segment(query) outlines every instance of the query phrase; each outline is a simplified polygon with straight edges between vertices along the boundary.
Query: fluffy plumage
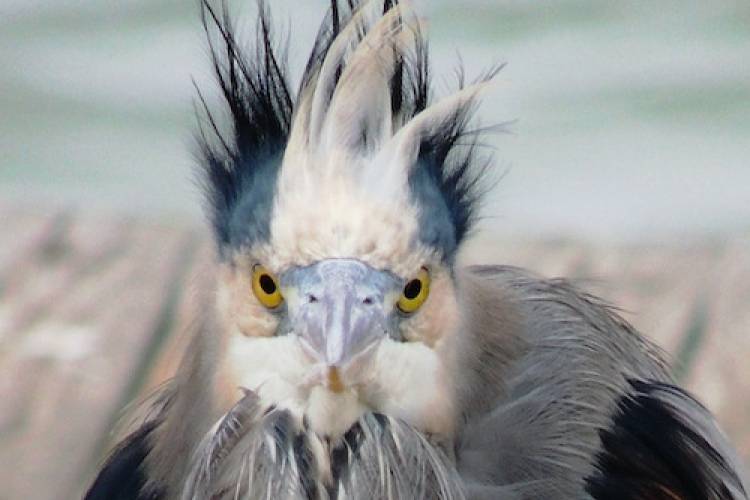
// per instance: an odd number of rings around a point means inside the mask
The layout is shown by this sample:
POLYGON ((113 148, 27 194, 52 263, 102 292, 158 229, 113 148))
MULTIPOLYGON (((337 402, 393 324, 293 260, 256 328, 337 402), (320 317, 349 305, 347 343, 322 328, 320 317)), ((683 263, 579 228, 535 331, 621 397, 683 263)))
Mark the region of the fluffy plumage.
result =
MULTIPOLYGON (((712 480, 702 483, 700 497, 655 495, 661 486, 670 489, 670 476, 655 474, 656 484, 649 492, 653 496, 639 496, 633 490, 627 498, 717 498, 712 481, 725 485, 736 494, 725 498, 745 498, 744 471, 712 419, 703 408, 683 392, 674 391, 672 403, 663 394, 672 381, 660 352, 604 303, 563 280, 543 280, 519 269, 504 267, 482 267, 470 269, 463 287, 469 290, 474 318, 473 341, 464 343, 464 366, 473 366, 477 372, 465 381, 463 403, 465 423, 457 452, 457 465, 472 498, 613 498, 619 471, 609 461, 634 461, 653 464, 663 459, 668 470, 680 463, 689 467, 693 476, 705 470, 712 480), (623 437, 630 429, 644 429, 659 425, 673 429, 669 457, 658 443, 633 440, 632 448, 611 446, 611 436, 623 437), (656 415, 630 409, 644 391, 649 394, 661 423, 653 420, 656 415), (714 467, 706 458, 719 454, 726 457, 729 467, 714 467), (679 425, 705 437, 698 449, 688 433, 681 433, 679 425)), ((646 476, 637 474, 630 479, 645 480, 646 476)))
POLYGON ((400 422, 381 415, 367 415, 348 431, 341 442, 334 445, 321 441, 320 437, 306 429, 296 429, 292 418, 287 411, 274 409, 264 412, 256 396, 249 392, 208 434, 198 449, 182 498, 193 500, 219 498, 304 498, 461 498, 460 480, 445 454, 420 433, 400 422), (325 460, 330 472, 327 482, 316 480, 323 452, 328 455, 325 460))
POLYGON ((660 352, 604 303, 563 280, 545 280, 509 266, 457 268, 454 257, 475 219, 486 159, 479 156, 470 117, 478 94, 495 71, 444 99, 432 103, 426 47, 416 17, 393 1, 333 2, 318 34, 298 92, 292 96, 282 57, 277 55, 264 2, 260 2, 257 46, 249 53, 239 46, 226 11, 202 4, 215 71, 230 116, 228 133, 206 107, 206 128, 200 135, 200 159, 219 256, 216 301, 195 335, 176 377, 162 393, 150 419, 114 451, 86 498, 193 499, 317 498, 471 499, 747 499, 747 484, 741 464, 706 409, 674 385, 660 352), (349 340, 352 330, 377 341, 345 365, 322 365, 317 358, 329 338, 349 340), (429 296, 417 312, 397 311, 394 297, 419 271, 431 276, 429 296), (257 265, 277 276, 286 302, 269 310, 249 289, 257 265), (362 332, 350 327, 355 313, 375 320, 362 332), (317 326, 314 347, 303 337, 309 326, 317 326), (323 273, 324 269, 350 270, 350 274, 323 273))

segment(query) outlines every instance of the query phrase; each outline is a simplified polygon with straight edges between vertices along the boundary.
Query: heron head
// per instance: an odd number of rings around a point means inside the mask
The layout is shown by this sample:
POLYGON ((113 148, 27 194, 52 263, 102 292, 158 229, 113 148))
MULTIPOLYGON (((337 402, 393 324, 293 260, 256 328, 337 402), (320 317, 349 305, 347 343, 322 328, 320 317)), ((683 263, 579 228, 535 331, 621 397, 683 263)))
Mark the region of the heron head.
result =
MULTIPOLYGON (((427 60, 417 20, 402 8, 385 1, 387 11, 371 9, 377 2, 370 2, 350 13, 329 13, 295 99, 289 97, 284 73, 272 58, 245 61, 232 44, 228 47, 229 60, 216 66, 233 119, 234 142, 203 140, 201 149, 211 214, 221 261, 217 309, 226 334, 220 379, 229 387, 242 387, 256 392, 264 404, 287 408, 323 436, 342 435, 364 412, 382 413, 402 420, 426 432, 447 433, 452 420, 451 339, 458 331, 459 313, 453 270, 456 254, 475 217, 482 161, 476 153, 476 134, 468 129, 474 101, 483 84, 462 88, 455 94, 431 105, 427 79, 427 60), (243 74, 245 81, 229 77, 243 74)), ((261 26, 261 42, 267 51, 271 45, 267 26, 261 26)), ((217 27, 225 36, 229 28, 217 21, 217 27)))

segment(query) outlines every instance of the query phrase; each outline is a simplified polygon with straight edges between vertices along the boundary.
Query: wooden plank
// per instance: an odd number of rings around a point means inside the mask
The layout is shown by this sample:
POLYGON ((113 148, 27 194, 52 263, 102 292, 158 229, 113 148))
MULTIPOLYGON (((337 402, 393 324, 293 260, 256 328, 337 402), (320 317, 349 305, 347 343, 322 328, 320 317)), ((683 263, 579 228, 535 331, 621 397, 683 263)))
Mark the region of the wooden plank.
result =
POLYGON ((468 243, 467 248, 463 251, 459 261, 461 265, 484 264, 492 264, 511 265, 526 269, 535 274, 545 277, 574 277, 588 257, 588 248, 584 245, 576 244, 566 240, 547 240, 543 241, 517 240, 502 240, 487 238, 479 238, 468 243))
POLYGON ((718 266, 708 291, 710 299, 706 311, 707 318, 705 334, 700 342, 695 364, 687 379, 688 386, 714 413, 746 461, 750 460, 750 375, 748 359, 750 351, 750 238, 734 240, 728 246, 718 266))
POLYGON ((683 343, 685 334, 689 330, 696 306, 702 299, 701 293, 714 270, 717 249, 709 245, 685 247, 663 246, 627 246, 623 247, 605 246, 595 249, 588 267, 583 274, 589 289, 619 309, 622 315, 634 325, 637 329, 662 347, 673 361, 683 343))
POLYGON ((12 268, 24 260, 37 248, 41 246, 40 242, 48 235, 56 219, 61 214, 51 211, 44 213, 31 213, 14 210, 5 210, 0 217, 0 258, 0 292, 4 287, 4 278, 12 268))
MULTIPOLYGON (((54 308, 62 300, 75 294, 70 292, 73 284, 80 281, 82 268, 80 255, 106 254, 110 249, 113 232, 118 232, 119 224, 108 223, 109 230, 99 228, 97 238, 87 238, 82 246, 78 244, 82 228, 92 225, 99 226, 98 222, 80 220, 73 223, 70 215, 55 218, 51 228, 36 240, 39 246, 31 249, 27 255, 19 256, 19 261, 11 270, 7 293, 0 300, 0 306, 5 313, 0 324, 0 358, 3 362, 2 368, 7 372, 12 360, 35 322, 41 321, 50 308, 54 308)), ((7 434, 7 426, 18 420, 18 412, 15 406, 5 403, 0 410, 0 435, 7 434)), ((31 392, 20 388, 13 397, 30 398, 31 392)), ((34 383, 36 377, 22 378, 22 383, 34 383)), ((6 396, 10 389, 0 393, 6 396)), ((2 376, 7 385, 9 379, 2 376)))
POLYGON ((27 273, 31 271, 41 255, 49 250, 61 236, 61 232, 65 232, 70 216, 63 212, 46 212, 34 213, 11 211, 3 214, 1 227, 2 235, 0 250, 0 293, 6 294, 13 290, 19 280, 23 280, 27 273))
POLYGON ((25 311, 22 320, 14 323, 23 327, 21 332, 15 332, 13 344, 6 343, 0 378, 3 382, 0 397, 15 402, 10 421, 14 422, 3 436, 0 451, 0 481, 9 498, 76 498, 85 486, 82 482, 92 457, 121 405, 124 394, 152 337, 171 282, 180 272, 181 255, 186 249, 186 232, 154 226, 136 228, 127 235, 127 246, 99 222, 75 222, 66 240, 65 250, 58 262, 45 266, 43 262, 19 289, 19 297, 30 302, 34 313, 28 312, 29 307, 16 298, 13 306, 25 311))
POLYGON ((57 219, 44 240, 22 261, 13 266, 8 276, 2 303, 8 314, 3 322, 4 330, 0 335, 4 341, 12 343, 15 337, 22 334, 36 321, 44 315, 44 310, 58 298, 67 295, 83 277, 95 274, 100 266, 105 266, 128 242, 128 223, 107 221, 97 218, 78 219, 71 222, 67 216, 57 219))

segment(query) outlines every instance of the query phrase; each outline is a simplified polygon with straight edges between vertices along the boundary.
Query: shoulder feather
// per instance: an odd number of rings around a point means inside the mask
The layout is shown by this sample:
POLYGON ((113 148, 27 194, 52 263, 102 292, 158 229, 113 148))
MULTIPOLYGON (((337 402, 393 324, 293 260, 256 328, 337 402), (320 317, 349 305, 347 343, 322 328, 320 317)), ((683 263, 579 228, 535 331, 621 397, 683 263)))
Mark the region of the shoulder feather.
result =
POLYGON ((610 426, 601 432, 602 449, 596 458, 596 472, 587 479, 587 491, 596 499, 628 500, 647 499, 707 499, 724 500, 747 499, 746 489, 740 476, 741 468, 724 435, 720 432, 708 410, 679 387, 659 382, 632 380, 632 391, 621 399, 610 426))
POLYGON ((146 489, 147 477, 144 468, 144 461, 151 448, 149 437, 157 424, 153 422, 148 422, 128 436, 112 453, 102 468, 94 482, 84 497, 85 500, 158 500, 163 496, 160 492, 146 489))

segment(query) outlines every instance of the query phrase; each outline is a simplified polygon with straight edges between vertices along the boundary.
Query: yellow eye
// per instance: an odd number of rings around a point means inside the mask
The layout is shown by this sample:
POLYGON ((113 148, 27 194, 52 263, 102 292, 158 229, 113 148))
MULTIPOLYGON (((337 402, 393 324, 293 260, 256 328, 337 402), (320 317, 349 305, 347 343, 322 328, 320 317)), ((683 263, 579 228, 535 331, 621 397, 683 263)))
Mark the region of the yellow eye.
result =
POLYGON ((283 299, 276 278, 261 265, 256 265, 253 267, 252 284, 252 290, 257 299, 266 307, 270 309, 276 308, 282 303, 283 299))
POLYGON ((397 304, 399 309, 405 313, 412 313, 421 307, 429 295, 430 277, 427 269, 422 268, 418 274, 417 277, 407 282, 397 304))

